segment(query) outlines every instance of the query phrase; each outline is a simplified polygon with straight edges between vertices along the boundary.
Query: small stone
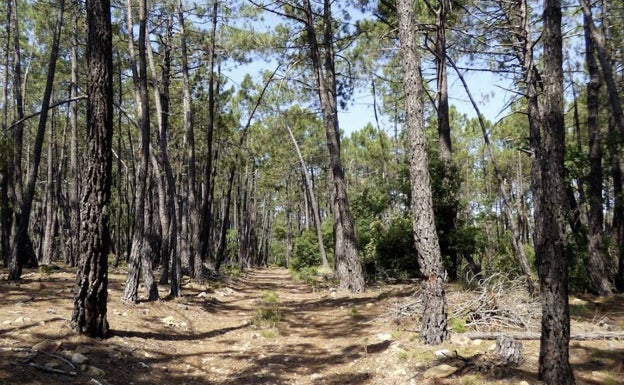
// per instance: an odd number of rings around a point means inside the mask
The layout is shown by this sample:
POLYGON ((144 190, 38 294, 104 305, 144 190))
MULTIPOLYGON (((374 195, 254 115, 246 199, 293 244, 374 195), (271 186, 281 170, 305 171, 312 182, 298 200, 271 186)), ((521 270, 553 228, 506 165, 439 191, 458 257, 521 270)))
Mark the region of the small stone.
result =
POLYGON ((5 320, 4 322, 3 320, 3 325, 9 325, 13 322, 9 320, 5 320))
POLYGON ((168 317, 164 317, 161 321, 165 324, 169 326, 174 326, 175 324, 175 320, 173 316, 166 316, 168 317))
POLYGON ((384 341, 392 340, 392 335, 388 333, 381 333, 377 335, 377 338, 378 340, 383 342, 384 341))
POLYGON ((19 318, 15 319, 14 323, 19 324, 17 323, 22 323, 22 325, 25 321, 24 317, 20 317, 22 316, 18 317, 19 318))
POLYGON ((88 358, 82 354, 80 353, 74 353, 72 356, 72 362, 76 364, 82 364, 87 362, 88 360, 88 358))
POLYGON ((374 304, 372 303, 367 303, 366 306, 368 308, 370 308, 374 306, 374 304))
POLYGON ((89 375, 97 377, 102 377, 105 375, 105 371, 101 369, 94 366, 89 366, 85 372, 88 376, 89 375))
POLYGON ((451 355, 451 351, 448 349, 441 349, 443 350, 438 350, 434 352, 435 357, 437 358, 441 358, 450 357, 451 355))
POLYGON ((58 341, 45 340, 36 344, 32 347, 32 350, 42 352, 49 353, 53 353, 57 351, 60 347, 62 342, 58 341))
POLYGON ((451 375, 456 372, 459 368, 446 364, 442 364, 444 365, 439 365, 431 368, 427 370, 423 373, 423 377, 427 379, 428 378, 445 378, 451 375))
POLYGON ((127 312, 123 312, 121 315, 124 317, 128 317, 128 313, 127 312))
POLYGON ((483 342, 483 340, 479 339, 474 339, 476 340, 472 340, 472 345, 475 346, 480 346, 483 342))
POLYGON ((205 298, 209 296, 210 295, 206 292, 202 292, 200 293, 195 297, 201 298, 205 298))
POLYGON ((321 379, 323 377, 322 374, 317 373, 313 373, 315 374, 310 375, 310 379, 313 380, 321 379))
POLYGON ((520 381, 519 385, 531 385, 526 381, 520 381))

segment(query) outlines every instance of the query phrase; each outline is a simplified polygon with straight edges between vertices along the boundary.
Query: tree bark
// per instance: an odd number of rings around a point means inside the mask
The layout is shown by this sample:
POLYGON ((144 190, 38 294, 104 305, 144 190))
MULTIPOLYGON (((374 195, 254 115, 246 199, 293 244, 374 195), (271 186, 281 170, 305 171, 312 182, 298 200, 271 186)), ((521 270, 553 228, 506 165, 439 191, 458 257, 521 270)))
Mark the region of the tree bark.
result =
MULTIPOLYGON (((139 163, 137 168, 136 177, 135 216, 132 244, 128 266, 128 274, 122 298, 124 301, 137 303, 138 297, 139 274, 143 263, 143 273, 149 300, 157 299, 158 291, 153 289, 154 281, 150 267, 148 251, 150 247, 147 243, 145 222, 147 178, 149 166, 150 118, 148 91, 146 48, 147 32, 147 8, 145 0, 139 0, 139 30, 138 45, 139 51, 138 76, 134 79, 136 91, 138 95, 140 118, 139 122, 140 134, 140 140, 139 163), (152 297, 156 294, 156 298, 152 297)), ((132 7, 129 2, 128 13, 132 7)), ((131 13, 127 17, 132 20, 131 13)), ((129 28, 133 28, 130 23, 129 28)))
POLYGON ((601 131, 599 120, 599 101, 601 82, 598 65, 595 59, 594 46, 589 26, 589 21, 585 15, 584 20, 584 30, 586 50, 586 61, 589 77, 586 100, 587 106, 587 124, 589 135, 589 147, 590 169, 587 180, 589 200, 589 209, 587 213, 588 221, 588 253, 586 265, 592 282, 594 291, 600 296, 610 295, 613 291, 606 265, 607 258, 603 248, 603 201, 602 197, 603 185, 602 162, 601 131))
POLYGON ((112 165, 113 106, 112 59, 112 30, 109 0, 86 0, 88 37, 87 46, 87 133, 86 150, 88 155, 83 190, 81 216, 81 265, 78 277, 71 324, 73 329, 92 337, 105 338, 109 332, 107 317, 108 254, 110 237, 108 231, 108 207, 110 202, 112 165))
POLYGON ((533 193, 535 198, 535 228, 534 239, 540 284, 540 291, 542 303, 542 315, 539 368, 539 378, 547 384, 558 385, 574 384, 574 377, 569 361, 570 326, 568 296, 568 262, 565 252, 565 211, 564 158, 565 132, 563 90, 563 61, 561 25, 562 13, 560 0, 545 0, 542 18, 543 28, 542 39, 544 48, 543 91, 541 103, 543 131, 541 136, 531 138, 531 147, 538 160, 538 168, 531 171, 539 176, 541 182, 539 190, 534 187, 533 193))
POLYGON ((422 320, 421 337, 426 344, 440 344, 448 337, 447 316, 447 306, 445 292, 445 274, 434 219, 432 196, 424 126, 422 81, 419 68, 420 56, 416 44, 414 13, 411 0, 397 0, 397 6, 400 47, 403 65, 403 84, 405 91, 405 103, 407 114, 407 124, 410 160, 409 164, 412 199, 412 215, 415 246, 418 253, 418 261, 424 278, 422 286, 424 303, 422 320))
POLYGON ((341 159, 340 139, 336 93, 336 84, 333 45, 333 33, 330 0, 324 0, 323 17, 324 61, 319 46, 315 25, 314 14, 309 0, 304 0, 303 4, 304 8, 307 37, 323 118, 329 155, 332 184, 331 196, 334 225, 335 253, 335 273, 340 282, 339 287, 355 293, 362 292, 365 288, 364 276, 357 249, 355 231, 349 208, 346 179, 341 159))

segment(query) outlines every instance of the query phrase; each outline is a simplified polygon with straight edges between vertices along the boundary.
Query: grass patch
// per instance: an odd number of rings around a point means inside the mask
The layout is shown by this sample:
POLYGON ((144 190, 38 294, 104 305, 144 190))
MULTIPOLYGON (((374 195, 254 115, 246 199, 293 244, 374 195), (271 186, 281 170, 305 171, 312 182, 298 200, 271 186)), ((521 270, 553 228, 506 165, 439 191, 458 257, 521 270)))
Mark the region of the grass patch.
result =
POLYGON ((449 324, 451 331, 458 333, 463 333, 467 331, 466 322, 467 321, 463 318, 457 318, 453 317, 449 319, 449 324))
POLYGON ((291 270, 292 275, 295 280, 302 281, 310 286, 317 286, 318 268, 311 266, 307 266, 297 270, 291 270))
POLYGON ((263 296, 260 307, 256 312, 252 320, 252 324, 261 327, 275 328, 281 320, 281 312, 279 306, 279 298, 276 292, 272 291, 268 291, 263 296))
POLYGON ((356 306, 352 306, 354 307, 350 307, 349 312, 349 317, 354 320, 360 320, 364 318, 364 316, 356 306))

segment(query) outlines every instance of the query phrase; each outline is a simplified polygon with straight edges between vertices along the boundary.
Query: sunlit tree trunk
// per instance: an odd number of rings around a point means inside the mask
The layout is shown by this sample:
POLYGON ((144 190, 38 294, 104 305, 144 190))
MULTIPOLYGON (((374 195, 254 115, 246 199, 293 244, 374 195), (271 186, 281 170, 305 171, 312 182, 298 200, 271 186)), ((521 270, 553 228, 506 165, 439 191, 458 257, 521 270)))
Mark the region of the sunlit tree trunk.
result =
POLYGON ((400 48, 403 65, 403 84, 405 91, 405 103, 407 114, 407 126, 409 145, 409 163, 412 199, 412 213, 414 237, 421 272, 424 277, 422 285, 423 299, 423 316, 420 336, 426 344, 441 344, 448 336, 447 306, 445 292, 445 274, 435 226, 429 169, 424 124, 422 79, 420 73, 420 57, 416 43, 414 13, 411 0, 397 0, 397 6, 400 48))

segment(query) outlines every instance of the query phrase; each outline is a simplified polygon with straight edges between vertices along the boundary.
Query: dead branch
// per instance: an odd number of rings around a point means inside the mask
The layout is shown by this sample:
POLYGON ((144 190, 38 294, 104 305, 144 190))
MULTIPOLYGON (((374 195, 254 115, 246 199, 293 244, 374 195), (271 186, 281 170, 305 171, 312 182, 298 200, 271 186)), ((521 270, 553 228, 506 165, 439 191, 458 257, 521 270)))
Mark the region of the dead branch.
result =
MULTIPOLYGON (((517 340, 540 340, 540 333, 532 332, 468 332, 461 335, 471 339, 494 340, 500 337, 510 337, 517 340)), ((616 340, 624 339, 624 332, 588 332, 586 333, 572 333, 570 339, 578 341, 607 340, 615 339, 616 340)))

